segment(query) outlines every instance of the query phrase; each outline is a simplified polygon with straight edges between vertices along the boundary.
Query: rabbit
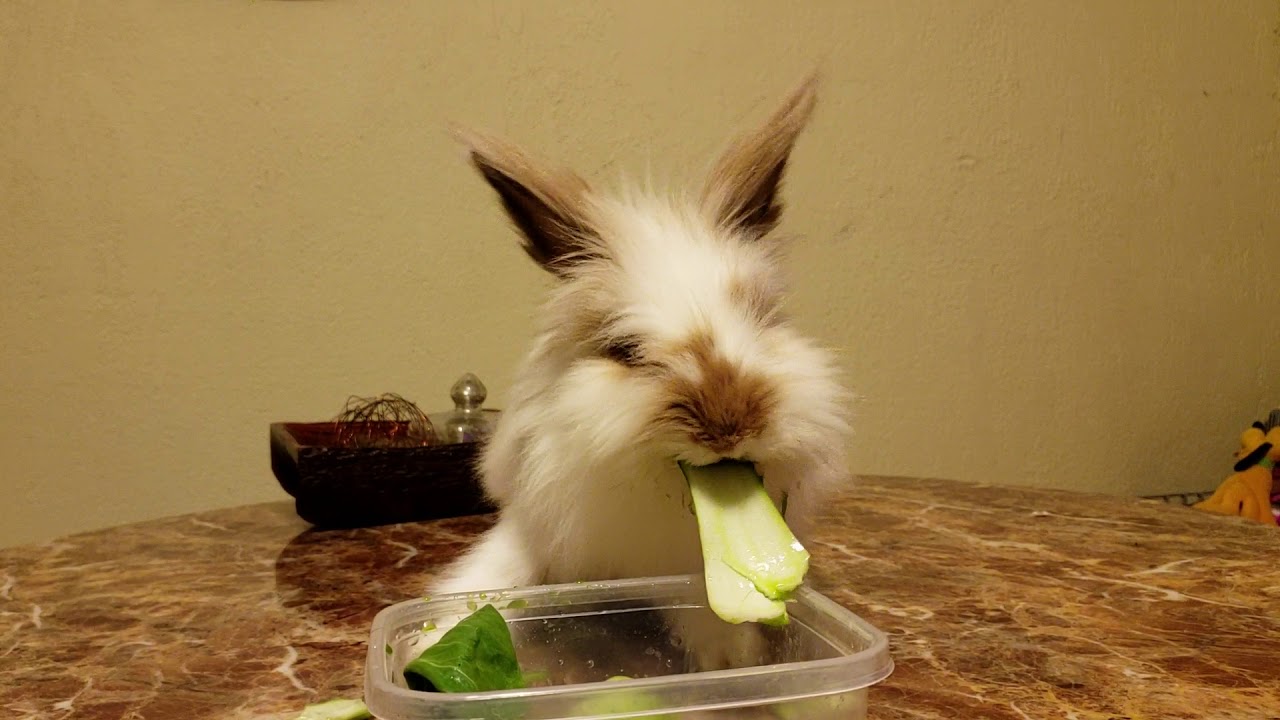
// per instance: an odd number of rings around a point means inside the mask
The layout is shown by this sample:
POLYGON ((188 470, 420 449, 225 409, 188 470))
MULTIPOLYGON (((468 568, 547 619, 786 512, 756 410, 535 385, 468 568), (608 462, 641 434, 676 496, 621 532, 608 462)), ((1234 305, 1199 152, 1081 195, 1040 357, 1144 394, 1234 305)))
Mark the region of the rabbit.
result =
MULTIPOLYGON (((541 163, 510 144, 480 133, 456 129, 473 165, 498 196, 529 257, 556 279, 542 311, 537 335, 518 370, 502 415, 476 465, 485 492, 498 508, 498 521, 436 580, 430 594, 490 591, 537 584, 702 573, 701 545, 685 481, 676 460, 702 464, 729 458, 753 462, 796 536, 804 543, 824 502, 846 481, 850 394, 840 382, 833 354, 799 333, 784 313, 783 240, 774 233, 782 213, 780 189, 791 151, 815 108, 817 77, 807 77, 760 127, 737 138, 713 166, 699 193, 658 193, 629 187, 612 194, 598 192, 576 174, 541 163)), ((708 619, 677 628, 708 668, 746 662, 761 646, 751 628, 708 619)))

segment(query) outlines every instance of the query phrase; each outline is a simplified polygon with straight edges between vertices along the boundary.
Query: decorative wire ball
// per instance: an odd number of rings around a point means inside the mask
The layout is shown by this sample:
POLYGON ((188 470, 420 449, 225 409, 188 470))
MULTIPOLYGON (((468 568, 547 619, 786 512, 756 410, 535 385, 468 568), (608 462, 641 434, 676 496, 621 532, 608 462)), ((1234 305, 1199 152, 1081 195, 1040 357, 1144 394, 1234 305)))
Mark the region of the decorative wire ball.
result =
POLYGON ((350 396, 343 410, 333 421, 337 427, 337 437, 339 445, 345 447, 390 447, 429 446, 435 443, 435 431, 426 414, 414 403, 395 393, 386 393, 375 397, 350 396))

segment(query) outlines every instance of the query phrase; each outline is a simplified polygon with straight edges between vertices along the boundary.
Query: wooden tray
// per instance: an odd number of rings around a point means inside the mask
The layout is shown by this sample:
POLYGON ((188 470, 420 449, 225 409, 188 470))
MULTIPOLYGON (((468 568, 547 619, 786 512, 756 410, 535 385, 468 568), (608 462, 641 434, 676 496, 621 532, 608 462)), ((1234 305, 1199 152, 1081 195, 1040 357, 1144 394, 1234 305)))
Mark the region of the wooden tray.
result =
MULTIPOLYGON (((270 426, 271 467, 282 488, 294 498, 298 515, 319 528, 352 528, 489 513, 496 509, 485 499, 474 469, 480 446, 477 442, 403 447, 344 447, 338 440, 341 424, 330 422, 313 423, 275 423, 270 426)), ((386 426, 389 435, 398 423, 371 423, 386 426)))

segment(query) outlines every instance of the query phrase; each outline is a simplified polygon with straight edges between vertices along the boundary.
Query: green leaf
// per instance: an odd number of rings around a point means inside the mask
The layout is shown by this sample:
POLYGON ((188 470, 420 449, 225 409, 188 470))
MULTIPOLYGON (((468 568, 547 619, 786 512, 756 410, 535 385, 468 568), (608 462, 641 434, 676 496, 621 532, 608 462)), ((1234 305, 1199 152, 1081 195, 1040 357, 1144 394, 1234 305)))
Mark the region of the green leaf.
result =
POLYGON ((523 680, 526 687, 534 685, 545 681, 550 678, 550 672, 543 670, 523 672, 523 680))
MULTIPOLYGON (((607 716, 626 713, 627 717, 644 718, 651 720, 677 720, 677 715, 657 712, 662 706, 653 696, 642 691, 631 691, 622 693, 614 692, 585 700, 576 707, 576 714, 584 716, 607 716)), ((630 680, 633 678, 623 675, 608 677, 605 682, 614 682, 630 680)))
POLYGON ((405 667, 404 675, 410 689, 432 692, 477 692, 524 688, 524 681, 517 660, 509 629, 503 617, 492 604, 487 604, 447 631, 438 641, 405 667))

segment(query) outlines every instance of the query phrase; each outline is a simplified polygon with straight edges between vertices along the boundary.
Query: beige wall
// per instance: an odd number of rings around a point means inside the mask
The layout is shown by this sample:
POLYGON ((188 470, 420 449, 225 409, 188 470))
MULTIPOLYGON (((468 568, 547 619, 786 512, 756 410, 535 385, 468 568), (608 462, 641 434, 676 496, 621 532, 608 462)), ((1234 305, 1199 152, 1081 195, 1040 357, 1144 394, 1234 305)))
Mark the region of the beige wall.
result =
POLYGON ((272 420, 329 418, 349 395, 396 391, 439 409, 455 375, 470 368, 487 379, 500 406, 512 361, 530 336, 529 317, 548 280, 523 259, 492 198, 442 131, 449 119, 493 128, 604 181, 628 167, 686 178, 710 158, 730 129, 758 115, 819 59, 828 71, 820 112, 795 157, 786 230, 797 233, 795 310, 807 328, 840 350, 861 399, 855 469, 1137 494, 1213 487, 1227 469, 1237 432, 1280 397, 1278 83, 1280 6, 1275 2, 819 2, 77 3, 38 0, 0 4, 0 485, 0 545, 171 513, 283 498, 268 468, 267 427, 272 420))

